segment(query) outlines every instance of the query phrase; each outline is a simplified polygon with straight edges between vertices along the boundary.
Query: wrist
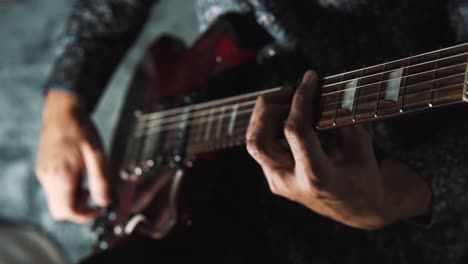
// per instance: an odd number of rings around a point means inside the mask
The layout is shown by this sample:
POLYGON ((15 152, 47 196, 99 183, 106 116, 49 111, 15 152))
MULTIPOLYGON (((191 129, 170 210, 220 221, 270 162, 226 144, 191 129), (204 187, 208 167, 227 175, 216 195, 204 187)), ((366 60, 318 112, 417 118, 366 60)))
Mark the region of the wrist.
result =
POLYGON ((429 185, 414 171, 403 163, 396 161, 389 161, 387 160, 382 162, 381 170, 384 194, 383 205, 384 214, 386 214, 387 224, 419 216, 430 213, 431 203, 431 191, 429 185))
POLYGON ((74 93, 62 90, 49 90, 45 98, 43 113, 43 121, 47 123, 50 119, 54 121, 59 120, 63 117, 68 117, 72 116, 76 118, 88 115, 84 102, 74 93))

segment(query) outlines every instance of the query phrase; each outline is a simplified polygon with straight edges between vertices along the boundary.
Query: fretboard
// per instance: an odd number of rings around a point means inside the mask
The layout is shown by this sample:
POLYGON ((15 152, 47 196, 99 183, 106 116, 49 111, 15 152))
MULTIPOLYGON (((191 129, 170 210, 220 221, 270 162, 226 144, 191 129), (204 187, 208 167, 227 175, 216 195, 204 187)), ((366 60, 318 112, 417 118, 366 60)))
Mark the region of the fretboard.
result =
MULTIPOLYGON (((381 120, 450 105, 462 103, 467 100, 468 73, 468 42, 459 45, 352 71, 325 77, 321 80, 322 86, 320 100, 317 106, 319 115, 315 119, 315 126, 319 131, 354 124, 381 120)), ((188 153, 197 153, 245 144, 245 134, 255 102, 258 96, 275 92, 282 88, 275 88, 219 100, 211 101, 165 111, 146 114, 141 116, 137 127, 136 136, 150 135, 186 127, 188 133, 186 140, 188 153)))

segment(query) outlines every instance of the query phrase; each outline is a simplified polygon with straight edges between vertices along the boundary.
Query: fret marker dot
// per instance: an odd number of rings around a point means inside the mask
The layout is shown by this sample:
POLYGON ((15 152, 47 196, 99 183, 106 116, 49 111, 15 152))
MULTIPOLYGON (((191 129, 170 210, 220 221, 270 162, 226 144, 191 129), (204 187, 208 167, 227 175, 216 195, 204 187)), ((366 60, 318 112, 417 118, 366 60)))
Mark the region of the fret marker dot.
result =
POLYGON ((429 103, 428 106, 431 107, 433 106, 432 103, 429 103))
POLYGON ((357 121, 353 118, 352 121, 353 122, 357 121))
POLYGON ((336 126, 336 123, 334 121, 333 126, 336 126))
POLYGON ((377 118, 379 116, 376 114, 374 114, 374 117, 377 118))
POLYGON ((403 109, 400 109, 399 112, 402 113, 403 111, 403 109))

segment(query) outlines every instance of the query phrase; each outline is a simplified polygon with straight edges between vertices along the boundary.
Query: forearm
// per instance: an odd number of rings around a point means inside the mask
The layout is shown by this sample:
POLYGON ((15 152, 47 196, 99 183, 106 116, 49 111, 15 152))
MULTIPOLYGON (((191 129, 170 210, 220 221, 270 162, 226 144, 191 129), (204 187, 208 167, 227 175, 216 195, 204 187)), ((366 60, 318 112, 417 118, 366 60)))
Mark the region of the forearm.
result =
POLYGON ((64 116, 75 116, 75 117, 83 115, 89 116, 89 113, 86 111, 86 107, 82 101, 75 95, 66 91, 58 90, 50 90, 47 95, 45 99, 42 117, 44 125, 46 125, 50 122, 60 122, 60 119, 64 116))
POLYGON ((154 0, 133 0, 129 1, 109 0, 96 1, 92 0, 77 0, 72 11, 63 36, 59 54, 49 78, 45 85, 45 90, 58 89, 65 90, 76 94, 87 106, 88 110, 92 110, 98 100, 114 70, 129 47, 135 40, 142 28, 149 14, 150 7, 154 0))

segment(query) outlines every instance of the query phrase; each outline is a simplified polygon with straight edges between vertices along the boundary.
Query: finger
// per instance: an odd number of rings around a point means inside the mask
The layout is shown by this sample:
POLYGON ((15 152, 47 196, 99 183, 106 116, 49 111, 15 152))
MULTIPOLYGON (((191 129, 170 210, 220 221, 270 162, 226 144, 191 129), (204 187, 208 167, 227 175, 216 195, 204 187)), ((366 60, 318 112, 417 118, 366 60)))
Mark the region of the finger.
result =
POLYGON ((84 162, 88 173, 89 187, 91 197, 96 204, 103 207, 108 205, 110 202, 110 196, 108 174, 109 170, 107 161, 105 156, 103 152, 99 149, 93 148, 89 143, 85 142, 86 143, 82 143, 81 148, 84 162))
POLYGON ((278 91, 270 94, 263 95, 258 97, 253 111, 250 120, 246 133, 247 144, 247 149, 250 155, 263 167, 267 167, 270 169, 274 167, 287 166, 291 166, 292 160, 291 156, 279 145, 280 128, 288 113, 290 106, 281 103, 286 103, 290 102, 293 91, 291 87, 285 87, 278 91))
POLYGON ((100 212, 100 208, 95 207, 91 207, 89 204, 90 192, 87 190, 82 189, 80 190, 79 190, 76 196, 77 197, 75 201, 75 212, 79 212, 79 214, 84 215, 88 218, 88 217, 92 218, 96 218, 99 214, 100 212))
POLYGON ((281 171, 277 171, 274 173, 266 169, 262 168, 268 184, 268 186, 271 192, 276 195, 282 196, 286 198, 291 199, 293 198, 291 194, 294 193, 295 183, 293 178, 290 173, 286 173, 281 171))
POLYGON ((287 116, 289 108, 289 105, 265 105, 261 98, 256 105, 253 113, 246 134, 247 144, 247 149, 249 153, 263 168, 268 170, 281 169, 288 169, 293 167, 293 160, 289 152, 282 148, 279 142, 279 135, 283 122, 287 116))
POLYGON ((68 220, 81 223, 85 223, 95 217, 96 213, 82 206, 78 205, 77 189, 80 181, 76 179, 80 177, 69 171, 65 172, 51 174, 40 177, 46 196, 50 213, 55 220, 68 220))
POLYGON ((320 142, 313 128, 313 118, 315 115, 314 107, 318 93, 318 78, 315 72, 309 70, 304 76, 303 80, 294 95, 290 113, 286 122, 284 129, 285 136, 289 144, 295 163, 297 169, 304 171, 304 172, 299 175, 309 175, 305 171, 318 171, 320 167, 325 161, 326 155, 321 147, 320 142))

